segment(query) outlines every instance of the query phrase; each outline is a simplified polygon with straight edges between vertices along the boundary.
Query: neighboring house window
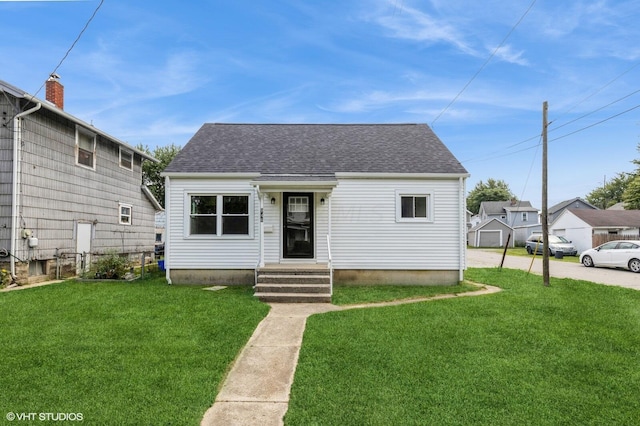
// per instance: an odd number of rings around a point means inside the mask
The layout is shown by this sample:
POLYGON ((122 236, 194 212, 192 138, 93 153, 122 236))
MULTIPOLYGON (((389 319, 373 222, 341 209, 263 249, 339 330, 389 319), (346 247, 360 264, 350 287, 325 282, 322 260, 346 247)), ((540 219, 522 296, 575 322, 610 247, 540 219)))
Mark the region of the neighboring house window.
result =
POLYGON ((120 167, 122 167, 129 170, 133 170, 133 152, 120 148, 120 167))
POLYGON ((396 221, 431 221, 431 207, 430 202, 431 198, 431 194, 405 194, 398 192, 396 194, 396 221))
POLYGON ((162 233, 156 233, 155 236, 155 242, 162 242, 162 233))
POLYGON ((189 235, 213 235, 217 236, 230 235, 250 235, 250 204, 248 195, 191 195, 189 198, 190 212, 189 235))
POLYGON ((78 127, 76 129, 76 151, 77 164, 95 169, 95 161, 96 135, 82 128, 78 127))
POLYGON ((528 221, 528 212, 522 212, 522 221, 524 222, 528 221))
POLYGON ((118 223, 126 225, 131 225, 132 221, 132 206, 128 204, 120 203, 119 206, 119 215, 120 219, 118 223))

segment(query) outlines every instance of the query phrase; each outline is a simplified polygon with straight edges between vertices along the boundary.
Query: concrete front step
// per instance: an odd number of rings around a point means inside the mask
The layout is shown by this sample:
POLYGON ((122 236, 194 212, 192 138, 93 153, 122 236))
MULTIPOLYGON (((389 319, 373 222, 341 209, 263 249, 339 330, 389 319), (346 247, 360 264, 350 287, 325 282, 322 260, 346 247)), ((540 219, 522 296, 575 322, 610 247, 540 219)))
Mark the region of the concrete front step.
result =
POLYGON ((284 283, 258 283, 255 287, 255 292, 258 293, 323 293, 329 295, 330 293, 330 283, 312 284, 284 283))
POLYGON ((331 303, 331 296, 328 294, 306 293, 262 293, 256 292, 255 295, 260 300, 269 303, 331 303))
POLYGON ((298 284, 302 285, 313 284, 330 284, 330 275, 313 275, 307 274, 303 275, 285 274, 266 274, 268 275, 258 274, 258 284, 267 283, 277 283, 298 284))
POLYGON ((287 303, 327 303, 331 301, 331 274, 329 269, 318 265, 311 266, 299 265, 272 265, 257 270, 257 282, 255 288, 255 296, 264 302, 287 303))

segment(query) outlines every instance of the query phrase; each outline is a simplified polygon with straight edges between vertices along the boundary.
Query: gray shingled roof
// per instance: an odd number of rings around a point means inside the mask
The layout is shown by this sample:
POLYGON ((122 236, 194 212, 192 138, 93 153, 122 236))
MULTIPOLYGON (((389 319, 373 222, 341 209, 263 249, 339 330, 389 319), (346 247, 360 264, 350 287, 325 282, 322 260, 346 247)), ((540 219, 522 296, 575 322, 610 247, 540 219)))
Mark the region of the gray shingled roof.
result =
POLYGON ((529 201, 516 201, 513 206, 511 201, 482 201, 481 204, 481 209, 483 209, 487 215, 492 215, 503 214, 506 210, 521 211, 537 211, 537 209, 533 207, 529 201))
POLYGON ((423 124, 216 124, 208 123, 203 125, 165 170, 166 173, 245 173, 278 174, 307 174, 324 175, 342 172, 380 173, 424 173, 467 174, 465 169, 427 125, 423 124))
POLYGON ((568 206, 577 201, 581 202, 585 205, 593 208, 594 209, 599 209, 595 206, 594 206, 585 200, 579 197, 574 198, 569 200, 566 200, 556 204, 548 209, 548 213, 552 214, 568 206))
POLYGON ((567 209, 573 214, 588 224, 593 227, 625 227, 640 228, 640 210, 603 210, 581 209, 567 209))

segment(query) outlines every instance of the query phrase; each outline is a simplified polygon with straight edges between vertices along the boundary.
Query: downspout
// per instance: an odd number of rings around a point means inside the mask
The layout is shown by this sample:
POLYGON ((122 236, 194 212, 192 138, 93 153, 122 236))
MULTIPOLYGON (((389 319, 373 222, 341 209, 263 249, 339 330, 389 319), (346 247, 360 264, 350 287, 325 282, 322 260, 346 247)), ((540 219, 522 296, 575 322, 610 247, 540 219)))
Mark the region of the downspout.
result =
POLYGON ((165 260, 164 258, 165 266, 165 277, 169 285, 173 284, 170 277, 170 249, 171 245, 170 240, 170 222, 169 218, 171 209, 170 202, 171 197, 170 196, 170 180, 169 176, 165 176, 165 231, 165 260))
POLYGON ((10 273, 13 279, 16 279, 15 262, 15 256, 18 221, 18 205, 19 201, 18 196, 19 182, 18 184, 19 170, 19 161, 20 157, 19 153, 22 136, 22 128, 20 122, 22 118, 32 113, 38 111, 42 105, 39 101, 36 106, 30 109, 15 115, 13 125, 13 150, 12 173, 12 195, 11 214, 12 220, 10 250, 10 273))
POLYGON ((261 268, 265 266, 264 255, 264 201, 260 189, 259 185, 255 185, 256 195, 259 200, 259 213, 260 217, 259 228, 259 259, 258 266, 261 268))
POLYGON ((465 188, 465 180, 464 176, 459 178, 460 190, 460 216, 461 228, 460 245, 460 249, 461 257, 460 255, 459 278, 459 282, 462 282, 464 279, 464 271, 466 267, 466 250, 467 252, 466 243, 467 234, 466 215, 466 209, 465 188))

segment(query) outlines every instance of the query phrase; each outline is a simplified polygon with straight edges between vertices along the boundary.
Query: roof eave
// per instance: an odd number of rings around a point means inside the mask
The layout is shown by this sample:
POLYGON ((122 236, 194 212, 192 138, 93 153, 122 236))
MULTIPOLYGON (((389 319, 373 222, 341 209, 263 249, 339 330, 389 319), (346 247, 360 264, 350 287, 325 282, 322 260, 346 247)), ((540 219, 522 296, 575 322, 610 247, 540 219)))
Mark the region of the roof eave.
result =
POLYGON ((118 145, 123 147, 133 152, 144 159, 157 163, 161 162, 159 160, 121 140, 68 113, 45 100, 40 99, 27 93, 18 94, 11 92, 14 96, 19 97, 33 103, 40 103, 42 107, 60 116, 100 135, 105 138, 110 140, 118 145))

